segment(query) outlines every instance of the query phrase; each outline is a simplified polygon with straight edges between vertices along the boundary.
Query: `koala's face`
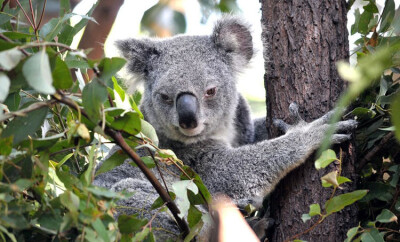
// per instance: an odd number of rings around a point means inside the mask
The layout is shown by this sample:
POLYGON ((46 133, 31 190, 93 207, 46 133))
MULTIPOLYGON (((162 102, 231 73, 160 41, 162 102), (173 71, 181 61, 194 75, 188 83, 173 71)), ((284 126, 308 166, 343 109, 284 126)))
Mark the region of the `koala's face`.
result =
POLYGON ((141 106, 147 119, 155 128, 157 132, 171 139, 185 143, 191 143, 217 136, 232 124, 238 100, 238 96, 235 84, 235 74, 247 64, 253 53, 251 36, 247 27, 234 18, 224 18, 216 26, 212 36, 178 36, 173 38, 161 40, 144 39, 140 40, 131 40, 119 42, 119 46, 129 61, 129 69, 135 74, 141 76, 145 82, 145 90, 141 106))

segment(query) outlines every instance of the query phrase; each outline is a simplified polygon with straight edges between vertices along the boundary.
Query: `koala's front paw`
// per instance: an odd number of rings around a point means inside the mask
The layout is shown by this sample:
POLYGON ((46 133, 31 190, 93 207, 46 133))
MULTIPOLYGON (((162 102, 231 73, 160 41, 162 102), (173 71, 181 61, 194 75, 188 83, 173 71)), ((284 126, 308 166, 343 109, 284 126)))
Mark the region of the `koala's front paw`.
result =
POLYGON ((303 125, 307 124, 302 118, 299 113, 299 108, 297 104, 298 103, 293 102, 289 105, 289 109, 290 117, 294 122, 294 124, 292 125, 287 124, 287 123, 280 119, 273 119, 273 124, 280 130, 285 133, 287 133, 289 129, 290 129, 295 126, 303 125))
MULTIPOLYGON (((326 132, 329 128, 331 124, 328 124, 333 115, 337 111, 336 109, 329 112, 320 118, 310 123, 306 123, 301 117, 298 111, 298 105, 295 103, 291 103, 289 107, 290 117, 294 120, 294 124, 290 125, 286 123, 280 119, 274 119, 272 123, 285 133, 294 128, 297 127, 309 133, 314 133, 317 137, 313 137, 317 140, 320 140, 318 143, 322 140, 326 132)), ((351 139, 351 134, 343 134, 340 132, 348 132, 354 130, 357 126, 357 121, 353 120, 347 120, 345 121, 340 121, 337 123, 333 124, 335 132, 331 138, 332 143, 336 144, 344 142, 351 139)))

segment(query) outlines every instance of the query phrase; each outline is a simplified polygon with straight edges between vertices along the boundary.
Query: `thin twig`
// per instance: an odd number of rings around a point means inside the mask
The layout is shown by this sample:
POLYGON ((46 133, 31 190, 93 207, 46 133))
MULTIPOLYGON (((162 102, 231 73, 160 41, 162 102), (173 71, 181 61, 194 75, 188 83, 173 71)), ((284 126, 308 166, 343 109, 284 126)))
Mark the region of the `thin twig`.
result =
POLYGON ((29 22, 33 29, 35 29, 35 26, 30 19, 20 3, 19 0, 16 0, 16 1, 18 5, 21 9, 26 18, 29 22))
POLYGON ((1 8, 0 11, 3 12, 5 7, 7 4, 7 2, 8 4, 10 0, 5 0, 3 3, 1 8))
POLYGON ((297 234, 286 240, 284 241, 286 242, 293 241, 294 239, 298 238, 303 235, 309 233, 311 231, 325 219, 321 216, 311 227, 304 231, 297 234))
MULTIPOLYGON (((54 152, 48 155, 51 156, 52 156, 62 153, 76 149, 76 147, 74 146, 72 147, 64 148, 64 149, 54 152)), ((80 146, 79 149, 87 147, 93 145, 91 144, 87 144, 80 146)), ((113 142, 103 142, 103 144, 108 143, 115 143, 113 142)))
POLYGON ((32 104, 26 108, 17 111, 4 114, 0 116, 0 122, 7 120, 14 117, 20 116, 24 116, 28 113, 39 109, 46 106, 50 106, 54 104, 57 101, 53 100, 48 100, 50 101, 42 102, 37 102, 32 104))
POLYGON ((40 18, 38 25, 36 26, 38 30, 39 27, 40 28, 41 23, 42 21, 46 6, 47 0, 44 0, 43 7, 40 18))
POLYGON ((37 29, 35 17, 33 9, 32 0, 29 0, 30 7, 32 19, 34 27, 35 34, 37 31, 37 29))
MULTIPOLYGON (((0 38, 10 43, 14 43, 13 41, 4 35, 5 34, 0 33, 0 38)), ((20 49, 20 50, 25 56, 29 56, 29 53, 24 50, 25 49, 20 49)))
POLYGON ((23 49, 35 47, 55 46, 64 48, 70 51, 76 51, 69 46, 61 43, 53 42, 41 42, 37 43, 30 43, 26 45, 20 46, 17 48, 22 49, 23 49))
POLYGON ((64 136, 67 140, 68 138, 66 132, 66 128, 63 121, 61 116, 60 114, 60 110, 59 110, 57 105, 55 105, 56 112, 55 113, 59 121, 61 126, 64 133, 64 136))
POLYGON ((151 225, 153 221, 156 217, 158 214, 159 213, 160 213, 166 204, 165 202, 160 208, 160 209, 157 210, 151 218, 147 224, 142 227, 144 230, 146 227, 150 227, 150 231, 152 229, 152 225, 151 225))
POLYGON ((161 171, 158 163, 153 154, 149 148, 146 148, 146 149, 152 158, 154 162, 156 165, 158 171, 160 175, 162 181, 163 181, 166 191, 169 193, 168 187, 166 183, 163 175, 161 171))

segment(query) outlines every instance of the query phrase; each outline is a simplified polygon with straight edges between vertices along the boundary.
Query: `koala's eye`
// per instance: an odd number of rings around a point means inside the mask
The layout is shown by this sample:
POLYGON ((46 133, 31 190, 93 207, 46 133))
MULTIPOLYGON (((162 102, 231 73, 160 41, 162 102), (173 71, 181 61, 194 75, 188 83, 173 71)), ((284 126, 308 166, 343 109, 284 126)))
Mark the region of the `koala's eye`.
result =
POLYGON ((161 99, 166 103, 171 104, 172 102, 172 100, 168 95, 164 94, 160 94, 161 99))
POLYGON ((208 97, 213 97, 216 93, 216 87, 212 87, 214 88, 207 89, 205 96, 208 97))

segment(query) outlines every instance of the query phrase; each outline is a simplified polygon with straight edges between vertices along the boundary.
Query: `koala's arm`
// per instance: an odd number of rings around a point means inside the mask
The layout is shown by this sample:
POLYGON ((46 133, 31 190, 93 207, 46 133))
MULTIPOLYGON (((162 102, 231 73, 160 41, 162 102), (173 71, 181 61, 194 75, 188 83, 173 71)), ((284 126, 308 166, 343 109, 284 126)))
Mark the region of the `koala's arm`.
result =
MULTIPOLYGON (((189 152, 196 156, 195 169, 213 194, 218 193, 225 193, 232 197, 240 204, 243 200, 250 199, 249 202, 259 206, 263 196, 272 191, 278 182, 289 172, 304 162, 308 155, 317 149, 324 137, 325 133, 330 126, 325 123, 330 119, 325 116, 310 123, 300 122, 300 124, 292 127, 286 126, 281 128, 287 128, 287 133, 280 137, 234 148, 228 148, 222 144, 210 143, 201 150, 194 148, 189 152)), ((339 122, 335 124, 336 130, 341 131, 351 130, 355 128, 357 123, 353 120, 339 122)), ((341 134, 334 134, 332 137, 332 143, 340 143, 349 139, 351 135, 341 134)))

